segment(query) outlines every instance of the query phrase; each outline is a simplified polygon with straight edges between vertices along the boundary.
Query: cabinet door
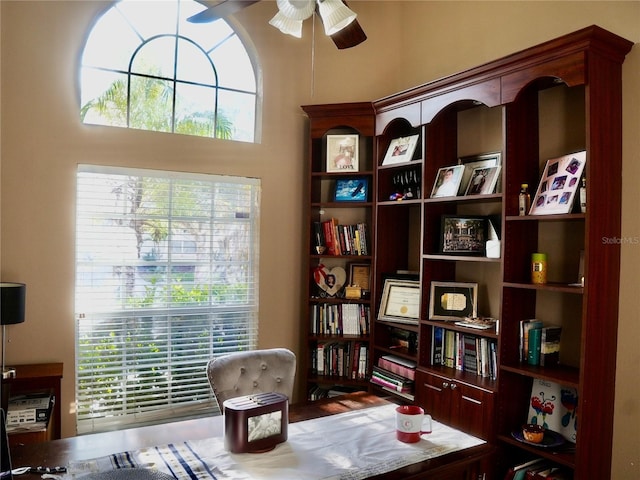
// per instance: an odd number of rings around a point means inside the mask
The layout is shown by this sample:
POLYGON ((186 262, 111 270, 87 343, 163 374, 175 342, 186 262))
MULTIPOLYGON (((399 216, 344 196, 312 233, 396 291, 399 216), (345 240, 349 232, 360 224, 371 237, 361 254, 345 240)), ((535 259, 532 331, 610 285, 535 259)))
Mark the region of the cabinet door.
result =
POLYGON ((434 420, 446 424, 450 424, 450 405, 451 391, 450 387, 451 381, 448 377, 436 375, 420 371, 416 372, 416 403, 424 408, 426 413, 430 414, 434 420))
POLYGON ((492 393, 487 391, 464 384, 457 384, 455 380, 450 383, 451 395, 451 410, 450 424, 454 427, 481 438, 488 439, 491 437, 493 429, 494 398, 492 393))

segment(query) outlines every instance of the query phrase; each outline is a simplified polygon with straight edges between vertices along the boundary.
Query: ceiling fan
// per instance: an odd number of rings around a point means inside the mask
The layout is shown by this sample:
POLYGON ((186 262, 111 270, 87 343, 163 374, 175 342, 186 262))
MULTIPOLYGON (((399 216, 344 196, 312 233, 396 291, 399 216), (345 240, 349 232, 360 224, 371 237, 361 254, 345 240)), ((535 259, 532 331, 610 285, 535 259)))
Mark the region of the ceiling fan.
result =
MULTIPOLYGON (((302 34, 302 22, 317 12, 324 26, 325 32, 334 42, 338 49, 344 49, 353 47, 365 41, 367 37, 356 19, 356 14, 350 9, 343 0, 277 0, 278 11, 269 23, 284 33, 300 38, 302 34)), ((261 0, 196 0, 209 8, 188 18, 188 21, 195 23, 207 23, 228 16, 261 0)))

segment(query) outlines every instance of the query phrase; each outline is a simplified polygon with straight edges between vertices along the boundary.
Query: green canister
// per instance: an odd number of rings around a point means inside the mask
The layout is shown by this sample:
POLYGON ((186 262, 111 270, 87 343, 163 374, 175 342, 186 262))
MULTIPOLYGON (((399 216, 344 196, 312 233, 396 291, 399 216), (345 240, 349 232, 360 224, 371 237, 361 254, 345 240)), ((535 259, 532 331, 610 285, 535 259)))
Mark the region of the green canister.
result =
POLYGON ((547 257, 545 253, 533 253, 531 257, 531 282, 535 284, 543 284, 547 283, 547 257))

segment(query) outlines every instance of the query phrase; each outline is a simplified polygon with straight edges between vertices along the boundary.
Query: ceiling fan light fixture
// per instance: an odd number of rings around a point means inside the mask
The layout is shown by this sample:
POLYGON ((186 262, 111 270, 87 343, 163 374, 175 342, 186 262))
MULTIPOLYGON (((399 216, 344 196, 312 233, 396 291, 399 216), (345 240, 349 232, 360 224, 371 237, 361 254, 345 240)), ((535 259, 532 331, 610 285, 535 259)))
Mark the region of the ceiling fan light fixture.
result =
POLYGON ((350 9, 340 0, 319 0, 318 2, 320 15, 322 19, 326 35, 333 35, 353 22, 356 18, 357 14, 350 9))
POLYGON ((277 0, 277 6, 280 13, 293 20, 304 20, 310 17, 314 12, 316 4, 316 0, 277 0))
POLYGON ((303 37, 302 36, 302 20, 298 20, 292 19, 288 17, 279 11, 269 22, 269 24, 279 29, 283 33, 299 38, 303 37))

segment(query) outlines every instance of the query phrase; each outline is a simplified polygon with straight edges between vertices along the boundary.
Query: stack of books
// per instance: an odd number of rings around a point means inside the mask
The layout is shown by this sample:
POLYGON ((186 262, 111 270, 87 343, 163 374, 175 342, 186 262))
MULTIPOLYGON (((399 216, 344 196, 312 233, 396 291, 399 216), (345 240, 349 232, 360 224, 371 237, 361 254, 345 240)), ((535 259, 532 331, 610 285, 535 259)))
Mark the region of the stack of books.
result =
POLYGON ((394 355, 384 355, 378 359, 378 364, 374 367, 370 381, 375 384, 395 393, 409 395, 413 395, 414 391, 415 370, 417 365, 416 362, 394 355))

